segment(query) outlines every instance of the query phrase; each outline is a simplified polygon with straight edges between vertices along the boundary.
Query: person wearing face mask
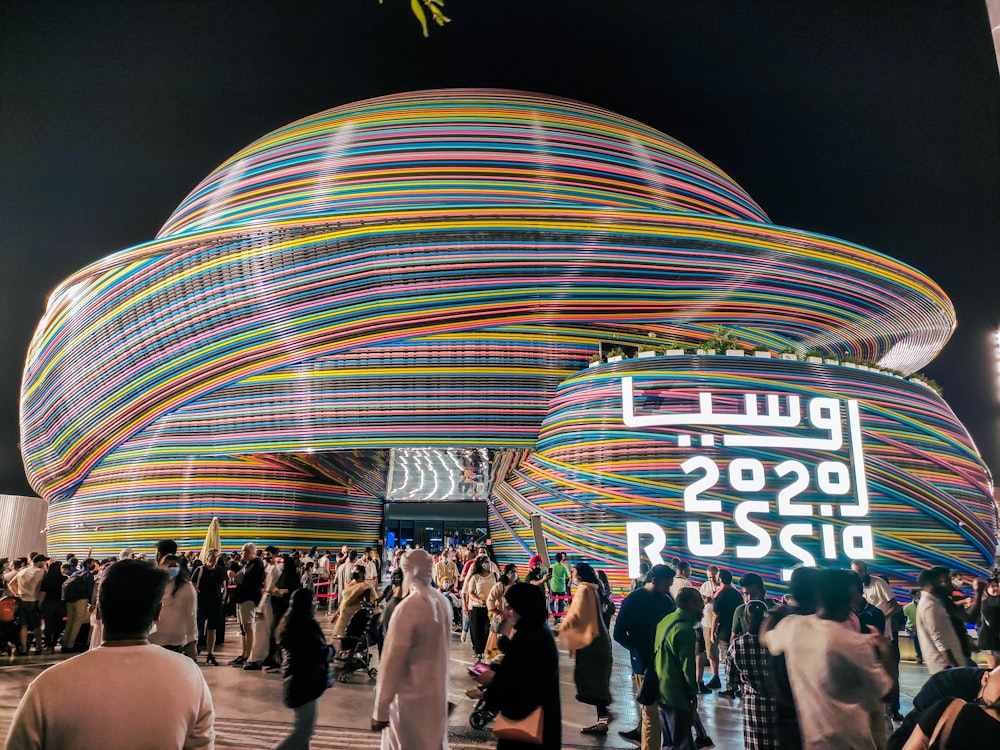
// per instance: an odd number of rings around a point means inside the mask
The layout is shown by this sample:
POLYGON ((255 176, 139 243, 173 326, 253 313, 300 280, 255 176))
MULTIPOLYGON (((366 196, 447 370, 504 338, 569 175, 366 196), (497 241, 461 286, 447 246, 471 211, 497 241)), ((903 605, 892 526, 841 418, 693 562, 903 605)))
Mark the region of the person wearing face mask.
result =
POLYGON ((493 665, 493 669, 481 673, 476 680, 486 688, 485 700, 488 708, 510 720, 517 721, 528 717, 540 708, 542 715, 542 735, 540 745, 511 739, 498 739, 497 750, 530 750, 536 748, 555 750, 562 747, 562 733, 559 666, 559 654, 552 633, 546 623, 548 613, 544 592, 537 586, 525 583, 516 583, 506 593, 505 617, 513 629, 513 637, 502 640, 503 660, 493 665))
POLYGON ((912 700, 912 709, 905 717, 901 724, 888 739, 886 750, 901 750, 909 739, 921 718, 927 711, 942 699, 958 698, 967 702, 979 700, 990 676, 990 670, 977 667, 960 667, 942 671, 930 676, 912 700))
POLYGON ((384 602, 384 608, 379 623, 379 637, 378 648, 381 655, 387 630, 396 606, 402 600, 405 595, 403 588, 403 573, 401 568, 397 568, 391 575, 390 582, 376 601, 376 605, 384 602))
POLYGON ((337 638, 344 635, 352 618, 363 607, 364 603, 374 604, 377 594, 372 584, 366 580, 366 571, 363 565, 358 564, 354 568, 351 575, 351 579, 339 597, 339 607, 335 620, 332 635, 337 638))
POLYGON ((181 565, 177 555, 167 554, 161 558, 158 566, 166 572, 170 578, 161 600, 161 609, 155 632, 150 634, 150 642, 178 653, 193 652, 197 636, 197 620, 196 611, 197 593, 195 588, 189 581, 186 568, 181 565))
POLYGON ((1000 662, 1000 579, 993 577, 987 581, 979 580, 976 585, 976 600, 970 615, 971 620, 978 623, 978 645, 980 652, 986 656, 988 666, 992 669, 998 666, 1000 662))
POLYGON ((997 747, 997 739, 1000 735, 1000 668, 996 668, 986 675, 979 698, 974 702, 967 702, 960 698, 942 698, 921 716, 903 750, 925 750, 932 746, 937 750, 992 750, 997 747))
POLYGON ((607 735, 608 726, 614 717, 609 708, 612 701, 610 693, 610 680, 613 662, 611 640, 603 618, 599 590, 599 579, 595 570, 587 563, 578 563, 574 569, 578 585, 566 614, 557 628, 559 639, 574 660, 574 681, 577 701, 594 706, 596 710, 597 722, 581 729, 581 733, 593 735, 607 735))
POLYGON ((487 598, 487 608, 490 619, 489 635, 487 639, 485 656, 489 659, 495 658, 499 652, 499 644, 502 637, 510 637, 514 627, 505 617, 505 610, 506 604, 505 595, 512 585, 518 582, 517 566, 512 563, 506 565, 500 578, 491 590, 487 598))
POLYGON ((465 608, 469 613, 469 632, 473 650, 477 661, 483 661, 489 627, 487 600, 490 592, 497 580, 488 556, 481 554, 476 559, 463 588, 463 596, 465 608))

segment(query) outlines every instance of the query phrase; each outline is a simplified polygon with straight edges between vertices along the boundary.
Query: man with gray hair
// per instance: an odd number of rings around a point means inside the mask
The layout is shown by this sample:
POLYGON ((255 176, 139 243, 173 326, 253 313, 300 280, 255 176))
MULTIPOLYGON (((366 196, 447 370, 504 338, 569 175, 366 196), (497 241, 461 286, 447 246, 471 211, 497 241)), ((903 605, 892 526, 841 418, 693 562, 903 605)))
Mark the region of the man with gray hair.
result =
POLYGON ((263 561, 258 557, 255 543, 246 543, 242 549, 242 566, 236 575, 233 596, 237 611, 237 621, 241 632, 242 646, 240 655, 228 663, 232 666, 244 666, 251 657, 254 643, 254 626, 256 618, 256 609, 262 597, 265 572, 263 561))
POLYGON ((451 639, 451 606, 442 594, 431 587, 433 559, 426 551, 418 549, 407 553, 401 560, 404 599, 395 607, 385 640, 376 688, 375 705, 371 722, 372 731, 382 731, 381 750, 447 750, 449 648, 451 639))

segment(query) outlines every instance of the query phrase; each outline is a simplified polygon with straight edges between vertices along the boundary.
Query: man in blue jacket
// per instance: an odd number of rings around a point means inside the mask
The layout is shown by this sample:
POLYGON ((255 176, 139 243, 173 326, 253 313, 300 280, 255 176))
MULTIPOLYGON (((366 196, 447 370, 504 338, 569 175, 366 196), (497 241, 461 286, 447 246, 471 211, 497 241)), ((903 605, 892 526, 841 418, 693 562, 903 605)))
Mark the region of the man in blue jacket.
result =
MULTIPOLYGON (((631 592, 622 602, 613 633, 614 639, 629 651, 634 685, 637 694, 641 687, 644 672, 653 660, 656 624, 677 608, 669 592, 675 576, 674 570, 668 566, 660 564, 651 568, 643 586, 631 592)), ((655 750, 660 747, 660 729, 657 705, 644 706, 640 705, 641 722, 639 727, 619 733, 627 740, 641 741, 642 750, 655 750)))

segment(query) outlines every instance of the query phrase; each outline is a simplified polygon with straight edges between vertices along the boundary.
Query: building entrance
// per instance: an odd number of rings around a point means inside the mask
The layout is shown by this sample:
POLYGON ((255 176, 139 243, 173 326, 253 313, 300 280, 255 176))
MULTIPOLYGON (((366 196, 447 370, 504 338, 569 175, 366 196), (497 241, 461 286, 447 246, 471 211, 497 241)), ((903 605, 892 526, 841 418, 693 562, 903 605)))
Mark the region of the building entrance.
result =
POLYGON ((484 541, 488 535, 487 506, 486 502, 411 503, 386 503, 384 518, 384 538, 387 549, 408 545, 424 548, 432 552, 451 544, 463 545, 473 542, 484 541))

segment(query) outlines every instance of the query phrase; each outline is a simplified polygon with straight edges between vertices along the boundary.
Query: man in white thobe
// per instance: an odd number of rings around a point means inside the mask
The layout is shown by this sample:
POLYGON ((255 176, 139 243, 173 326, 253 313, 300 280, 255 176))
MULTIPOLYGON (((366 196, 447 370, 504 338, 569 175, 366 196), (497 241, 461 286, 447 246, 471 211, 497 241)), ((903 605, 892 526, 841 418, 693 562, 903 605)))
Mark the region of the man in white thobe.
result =
POLYGON ((406 596, 394 609, 384 644, 376 688, 375 703, 371 724, 373 731, 382 731, 381 750, 447 750, 449 649, 451 640, 451 606, 442 594, 431 587, 433 559, 425 550, 409 551, 401 560, 406 596))

